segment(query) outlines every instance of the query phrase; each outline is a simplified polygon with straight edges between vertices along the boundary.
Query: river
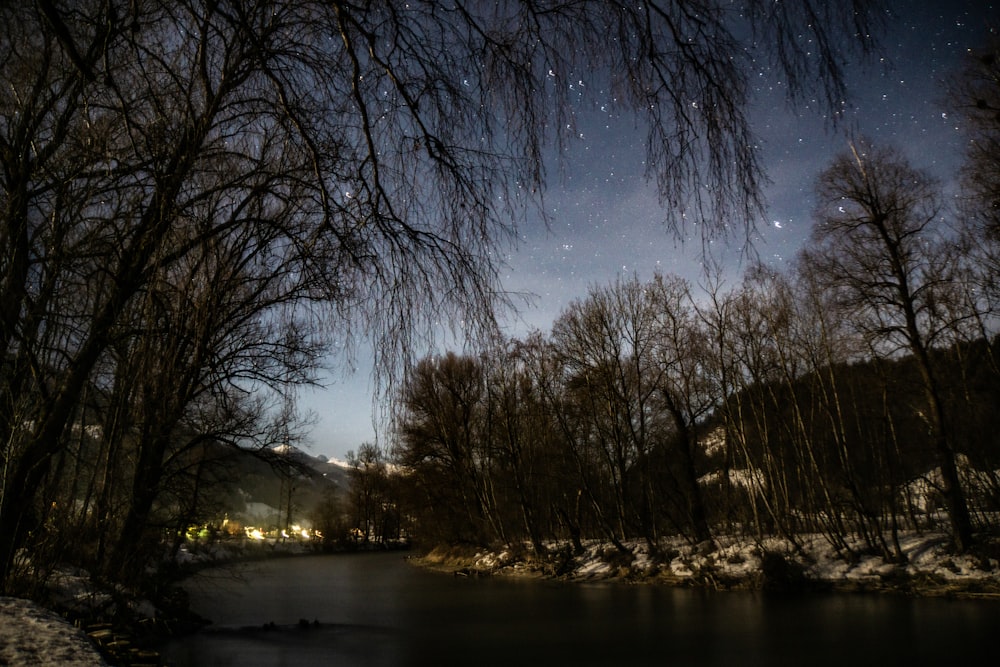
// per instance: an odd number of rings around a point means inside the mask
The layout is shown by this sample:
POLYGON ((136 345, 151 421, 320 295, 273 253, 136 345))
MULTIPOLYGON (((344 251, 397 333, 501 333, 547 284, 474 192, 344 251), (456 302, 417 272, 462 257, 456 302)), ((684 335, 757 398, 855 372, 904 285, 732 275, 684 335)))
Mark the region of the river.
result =
POLYGON ((238 578, 231 570, 206 571, 187 583, 194 611, 215 621, 208 631, 163 646, 165 660, 176 667, 233 666, 288 666, 505 665, 741 665, 948 665, 1000 656, 1000 604, 988 601, 929 599, 854 594, 772 595, 748 592, 726 592, 616 583, 566 583, 539 579, 463 578, 419 569, 397 554, 309 556, 264 561, 241 567, 238 578))

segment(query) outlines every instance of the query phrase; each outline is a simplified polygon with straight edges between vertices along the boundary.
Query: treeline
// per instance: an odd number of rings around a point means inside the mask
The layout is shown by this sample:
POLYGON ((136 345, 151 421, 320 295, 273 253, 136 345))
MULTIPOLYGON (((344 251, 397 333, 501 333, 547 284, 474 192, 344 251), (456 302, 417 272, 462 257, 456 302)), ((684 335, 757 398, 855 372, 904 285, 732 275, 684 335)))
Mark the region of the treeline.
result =
MULTIPOLYGON (((922 368, 912 354, 862 358, 847 354, 845 338, 831 339, 832 312, 789 310, 792 286, 784 277, 758 275, 724 298, 692 301, 686 284, 676 278, 659 278, 646 285, 633 280, 600 289, 562 315, 549 339, 536 335, 481 356, 442 355, 418 363, 402 396, 397 453, 404 510, 416 538, 433 543, 510 544, 529 542, 541 553, 547 540, 603 539, 623 549, 625 541, 679 535, 697 544, 718 535, 782 536, 794 542, 801 533, 822 533, 846 556, 860 545, 896 562, 903 557, 897 535, 904 529, 953 529, 955 521, 936 431, 930 417, 922 368)), ((960 495, 974 534, 996 528, 1000 503, 1000 374, 1000 341, 962 341, 929 353, 960 495)))
POLYGON ((997 401, 1000 396, 1000 351, 995 336, 1000 300, 1000 171, 995 167, 1000 131, 1000 92, 996 53, 985 52, 971 59, 954 93, 971 135, 959 196, 949 202, 941 185, 896 150, 857 139, 817 177, 814 231, 804 248, 783 272, 755 265, 735 287, 710 274, 697 290, 679 277, 658 275, 648 283, 633 279, 593 288, 587 297, 568 306, 548 334, 504 342, 477 356, 437 355, 416 364, 399 395, 396 453, 418 535, 430 541, 485 543, 529 541, 540 552, 546 539, 603 538, 623 550, 625 540, 678 535, 699 543, 719 534, 780 535, 794 542, 802 532, 821 532, 844 554, 859 542, 894 562, 903 558, 898 531, 938 526, 948 531, 957 550, 968 550, 980 532, 996 528, 1000 499, 997 401))

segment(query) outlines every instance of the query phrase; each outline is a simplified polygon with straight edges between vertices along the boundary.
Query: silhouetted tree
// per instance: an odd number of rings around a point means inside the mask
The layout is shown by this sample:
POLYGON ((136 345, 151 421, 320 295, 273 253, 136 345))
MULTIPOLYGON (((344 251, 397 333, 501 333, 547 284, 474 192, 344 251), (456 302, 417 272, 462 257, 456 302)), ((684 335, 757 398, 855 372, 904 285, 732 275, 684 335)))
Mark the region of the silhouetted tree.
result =
POLYGON ((418 495, 411 503, 411 510, 420 513, 425 534, 440 532, 454 540, 482 544, 488 542, 491 535, 502 534, 495 522, 496 517, 488 493, 490 456, 485 448, 489 441, 483 430, 483 419, 486 407, 483 368, 476 359, 449 353, 439 358, 426 358, 419 363, 401 389, 396 458, 418 495))
POLYGON ((494 487, 500 484, 509 489, 510 503, 516 506, 523 532, 537 555, 546 554, 543 538, 552 536, 543 531, 554 498, 558 496, 558 483, 564 466, 555 454, 559 448, 553 441, 554 430, 531 368, 542 349, 540 340, 532 338, 524 342, 511 341, 492 349, 485 355, 487 416, 484 437, 491 439, 496 456, 496 466, 493 472, 494 487))
POLYGON ((384 530, 386 526, 385 516, 389 500, 387 496, 387 480, 388 476, 385 459, 377 446, 371 443, 363 443, 359 448, 357 453, 349 452, 347 458, 351 474, 350 502, 355 526, 360 531, 364 542, 374 541, 383 542, 386 537, 384 530))
POLYGON ((704 324, 696 315, 689 284, 679 277, 658 275, 643 289, 655 314, 654 341, 650 361, 657 369, 656 381, 662 407, 673 422, 672 447, 663 446, 669 458, 675 461, 678 472, 674 477, 681 490, 686 521, 691 527, 691 534, 695 541, 703 542, 712 538, 707 509, 695 461, 702 455, 701 435, 704 421, 721 403, 722 397, 713 391, 707 368, 709 363, 709 340, 704 324))
POLYGON ((966 550, 972 543, 972 524, 957 468, 956 453, 945 404, 940 373, 932 358, 933 347, 948 341, 943 337, 951 330, 941 318, 946 312, 937 303, 948 298, 952 266, 946 249, 947 235, 941 220, 941 204, 937 185, 929 176, 911 167, 899 153, 863 141, 853 144, 850 150, 838 156, 816 181, 820 215, 812 237, 817 249, 812 259, 827 280, 845 314, 866 336, 877 354, 891 357, 903 350, 914 356, 925 400, 919 413, 932 437, 941 468, 942 490, 950 517, 954 544, 960 550, 966 550))

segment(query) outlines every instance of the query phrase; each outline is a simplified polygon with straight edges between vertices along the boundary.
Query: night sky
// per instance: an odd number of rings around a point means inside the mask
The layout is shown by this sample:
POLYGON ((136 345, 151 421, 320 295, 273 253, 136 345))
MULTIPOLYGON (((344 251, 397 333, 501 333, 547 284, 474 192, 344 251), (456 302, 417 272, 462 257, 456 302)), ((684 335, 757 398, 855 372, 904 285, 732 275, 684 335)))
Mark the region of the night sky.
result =
MULTIPOLYGON (((815 104, 789 111, 782 82, 775 72, 759 71, 752 117, 772 184, 766 189, 768 212, 752 242, 760 259, 780 270, 796 253, 810 234, 813 180, 846 145, 849 131, 896 145, 917 167, 926 169, 946 184, 952 181, 961 161, 963 134, 957 118, 946 109, 945 81, 955 72, 968 48, 984 45, 989 27, 1000 29, 1000 3, 977 0, 889 1, 895 13, 883 38, 885 59, 850 69, 851 106, 834 129, 815 104)), ((571 301, 585 297, 592 286, 610 284, 619 276, 650 279, 655 271, 677 274, 697 283, 702 274, 702 241, 699 229, 690 226, 679 239, 663 225, 668 214, 660 207, 654 185, 644 180, 645 132, 628 116, 614 116, 596 107, 578 118, 579 139, 566 148, 561 166, 553 156, 548 166, 549 184, 545 199, 550 225, 534 219, 520 230, 518 247, 511 251, 502 281, 507 290, 534 294, 533 303, 506 320, 506 334, 520 336, 533 328, 548 333, 554 320, 571 301)), ((372 388, 369 380, 370 362, 361 349, 353 376, 334 376, 328 389, 303 393, 300 406, 319 417, 306 448, 310 453, 341 458, 364 442, 376 442, 372 416, 372 388)), ((739 280, 742 270, 743 227, 738 225, 730 242, 715 241, 707 247, 730 271, 729 284, 739 280)))

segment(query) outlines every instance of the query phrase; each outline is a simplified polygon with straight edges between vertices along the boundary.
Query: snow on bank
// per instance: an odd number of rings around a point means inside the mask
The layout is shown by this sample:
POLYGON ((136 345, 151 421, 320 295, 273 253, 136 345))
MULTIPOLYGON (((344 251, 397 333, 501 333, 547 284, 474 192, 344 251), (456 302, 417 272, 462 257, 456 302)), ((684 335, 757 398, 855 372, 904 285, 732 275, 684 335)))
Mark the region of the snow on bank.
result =
POLYGON ((679 540, 665 540, 653 554, 645 542, 626 542, 627 554, 604 542, 587 542, 582 553, 572 555, 568 544, 550 542, 548 556, 541 562, 526 553, 516 554, 508 550, 465 555, 432 553, 423 560, 430 565, 452 569, 458 575, 521 575, 552 576, 572 580, 602 580, 609 579, 707 586, 716 588, 819 587, 839 590, 894 591, 918 595, 972 595, 1000 599, 1000 559, 979 555, 951 553, 946 536, 932 533, 902 533, 899 546, 906 559, 904 564, 887 563, 880 555, 864 553, 860 543, 851 545, 855 554, 849 557, 838 553, 821 535, 800 536, 798 549, 785 540, 773 538, 762 541, 718 538, 711 544, 691 545, 679 540))
POLYGON ((0 665, 57 665, 63 667, 89 667, 106 666, 105 662, 84 633, 54 612, 43 608, 30 601, 18 598, 0 597, 0 665))

